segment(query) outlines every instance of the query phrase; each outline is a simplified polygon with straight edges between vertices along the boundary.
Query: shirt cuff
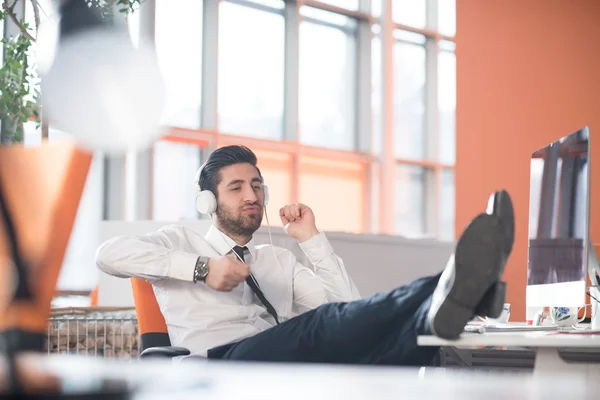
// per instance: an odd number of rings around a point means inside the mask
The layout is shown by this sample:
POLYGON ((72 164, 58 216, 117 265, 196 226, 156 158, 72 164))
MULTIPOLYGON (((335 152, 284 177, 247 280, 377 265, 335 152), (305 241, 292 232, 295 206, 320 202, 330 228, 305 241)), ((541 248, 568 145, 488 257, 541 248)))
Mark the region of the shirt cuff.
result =
POLYGON ((332 247, 325 234, 321 232, 320 233, 305 241, 306 242, 299 243, 300 248, 302 249, 312 264, 315 265, 319 263, 334 253, 332 247))
POLYGON ((167 274, 168 277, 179 280, 193 282, 193 278, 195 265, 199 255, 197 254, 182 252, 173 252, 170 257, 170 261, 169 270, 167 274))

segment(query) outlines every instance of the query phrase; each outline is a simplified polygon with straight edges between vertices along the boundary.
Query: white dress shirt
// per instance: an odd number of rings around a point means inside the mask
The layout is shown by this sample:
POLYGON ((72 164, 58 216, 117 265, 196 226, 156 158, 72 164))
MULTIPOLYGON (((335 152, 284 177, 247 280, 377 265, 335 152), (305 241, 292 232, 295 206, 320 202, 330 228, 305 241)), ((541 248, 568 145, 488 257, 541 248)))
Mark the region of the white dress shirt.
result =
MULTIPOLYGON (((159 305, 166 322, 172 345, 188 348, 193 355, 205 356, 208 349, 252 336, 275 325, 275 321, 245 282, 230 292, 221 292, 212 289, 202 282, 193 283, 193 272, 198 256, 216 257, 232 253, 232 247, 237 244, 213 225, 205 237, 188 228, 178 225, 169 225, 153 233, 135 237, 116 237, 102 244, 96 254, 97 266, 107 274, 123 278, 138 277, 151 282, 159 305)), ((299 244, 314 267, 314 271, 300 264, 289 250, 269 245, 254 245, 253 239, 246 245, 250 253, 245 260, 267 299, 274 307, 281 322, 328 302, 349 301, 361 298, 358 290, 346 272, 343 262, 335 253, 323 232, 299 244)))

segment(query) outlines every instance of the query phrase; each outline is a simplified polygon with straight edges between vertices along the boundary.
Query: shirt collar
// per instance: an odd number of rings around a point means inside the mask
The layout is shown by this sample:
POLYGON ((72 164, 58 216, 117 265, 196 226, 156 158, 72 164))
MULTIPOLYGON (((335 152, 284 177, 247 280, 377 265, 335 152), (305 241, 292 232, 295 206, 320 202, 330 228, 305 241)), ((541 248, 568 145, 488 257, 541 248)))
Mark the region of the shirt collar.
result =
MULTIPOLYGON (((233 247, 234 247, 238 244, 227 235, 221 231, 212 223, 205 237, 206 239, 217 252, 221 255, 225 255, 231 252, 233 247)), ((254 238, 252 237, 249 242, 245 245, 248 249, 253 259, 256 260, 256 251, 255 247, 254 238)))

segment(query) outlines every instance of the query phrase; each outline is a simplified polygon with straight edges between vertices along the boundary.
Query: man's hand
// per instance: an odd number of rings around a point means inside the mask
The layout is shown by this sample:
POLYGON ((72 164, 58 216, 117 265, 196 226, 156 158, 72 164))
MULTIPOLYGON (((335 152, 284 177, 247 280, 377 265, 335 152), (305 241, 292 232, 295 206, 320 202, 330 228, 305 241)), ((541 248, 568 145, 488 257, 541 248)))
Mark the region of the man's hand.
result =
POLYGON ((281 208, 279 212, 281 220, 288 235, 292 237, 300 242, 304 242, 319 233, 315 224, 315 218, 312 210, 306 205, 298 203, 299 204, 288 205, 281 208))
POLYGON ((227 292, 231 291, 246 279, 249 274, 249 267, 233 256, 222 256, 217 258, 211 258, 208 263, 208 273, 205 279, 205 284, 214 290, 227 292))

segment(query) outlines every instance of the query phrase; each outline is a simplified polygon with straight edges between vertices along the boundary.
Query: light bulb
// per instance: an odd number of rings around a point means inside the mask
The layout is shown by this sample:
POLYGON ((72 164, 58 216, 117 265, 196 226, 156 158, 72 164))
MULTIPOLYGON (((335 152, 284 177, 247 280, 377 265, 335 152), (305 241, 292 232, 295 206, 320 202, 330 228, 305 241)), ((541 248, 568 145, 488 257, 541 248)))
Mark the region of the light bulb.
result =
MULTIPOLYGON (((152 43, 141 39, 138 49, 134 48, 126 29, 112 26, 99 26, 84 30, 60 40, 50 66, 40 71, 43 109, 54 126, 73 135, 83 147, 112 154, 143 150, 164 133, 160 121, 165 102, 165 88, 152 43)), ((52 39, 45 42, 50 44, 52 39)))

